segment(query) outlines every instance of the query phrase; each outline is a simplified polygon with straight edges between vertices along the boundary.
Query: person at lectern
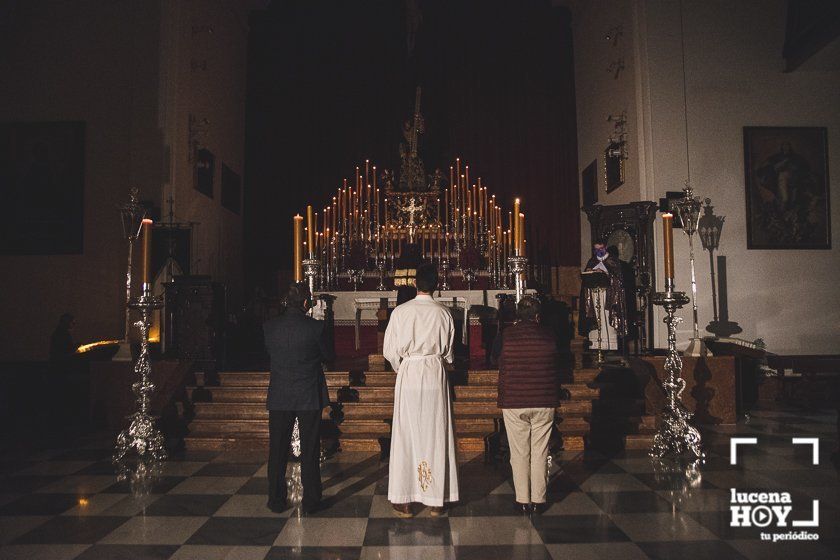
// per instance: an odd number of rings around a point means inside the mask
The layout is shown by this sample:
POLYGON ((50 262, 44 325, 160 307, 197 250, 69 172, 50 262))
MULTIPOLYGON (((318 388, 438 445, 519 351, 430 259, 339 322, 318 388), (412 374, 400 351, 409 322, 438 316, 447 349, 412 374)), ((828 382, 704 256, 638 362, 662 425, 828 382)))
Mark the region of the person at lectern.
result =
POLYGON ((605 244, 597 241, 593 246, 593 255, 587 263, 584 269, 584 273, 593 272, 601 272, 609 276, 608 287, 597 293, 595 289, 588 289, 582 286, 580 298, 580 316, 578 324, 579 334, 593 338, 592 331, 597 331, 599 315, 597 303, 600 299, 600 322, 604 333, 605 349, 617 349, 618 337, 625 337, 627 333, 627 312, 625 291, 621 264, 617 258, 609 253, 605 244))
POLYGON ((312 513, 318 508, 322 495, 320 468, 320 422, 322 409, 329 405, 329 396, 322 364, 333 361, 332 349, 325 343, 324 323, 306 315, 312 297, 306 283, 298 283, 291 286, 285 298, 285 309, 282 314, 264 323, 263 328, 265 345, 270 357, 271 371, 267 399, 267 408, 269 412, 269 449, 268 472, 269 485, 268 506, 274 513, 286 510, 287 491, 285 475, 295 419, 299 422, 300 444, 301 480, 303 487, 301 510, 303 514, 312 513))
POLYGON ((447 373, 443 363, 453 363, 454 321, 447 307, 435 301, 432 295, 438 284, 437 268, 427 263, 417 268, 415 282, 418 296, 393 310, 384 338, 383 355, 397 372, 390 453, 388 498, 399 517, 413 516, 412 503, 421 503, 431 507, 431 516, 442 515, 445 502, 457 502, 459 497, 456 450, 453 426, 453 417, 447 373))

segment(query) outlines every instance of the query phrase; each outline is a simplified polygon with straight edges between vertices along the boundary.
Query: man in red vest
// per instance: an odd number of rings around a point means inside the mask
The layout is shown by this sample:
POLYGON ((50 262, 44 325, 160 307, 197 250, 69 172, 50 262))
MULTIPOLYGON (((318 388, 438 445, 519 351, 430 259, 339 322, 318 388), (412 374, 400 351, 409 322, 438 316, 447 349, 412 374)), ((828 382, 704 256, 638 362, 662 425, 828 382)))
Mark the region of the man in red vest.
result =
POLYGON ((502 411, 510 448, 510 459, 516 496, 515 509, 518 513, 529 514, 534 511, 541 512, 546 501, 546 466, 549 442, 555 410, 558 405, 560 384, 556 342, 551 331, 539 323, 541 302, 533 296, 524 296, 517 305, 517 322, 503 331, 494 352, 499 358, 498 406, 502 411))

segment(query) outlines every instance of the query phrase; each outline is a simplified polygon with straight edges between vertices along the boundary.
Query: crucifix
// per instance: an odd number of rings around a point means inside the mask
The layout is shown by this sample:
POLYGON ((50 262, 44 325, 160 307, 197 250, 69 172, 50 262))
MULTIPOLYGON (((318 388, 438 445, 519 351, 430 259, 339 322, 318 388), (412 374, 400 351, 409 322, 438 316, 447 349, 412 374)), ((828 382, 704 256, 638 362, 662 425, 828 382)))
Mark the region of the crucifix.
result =
POLYGON ((425 204, 416 205, 416 197, 411 197, 409 201, 409 205, 402 207, 402 211, 409 213, 409 221, 408 225, 410 242, 414 244, 414 237, 416 228, 415 217, 417 212, 425 210, 425 204))

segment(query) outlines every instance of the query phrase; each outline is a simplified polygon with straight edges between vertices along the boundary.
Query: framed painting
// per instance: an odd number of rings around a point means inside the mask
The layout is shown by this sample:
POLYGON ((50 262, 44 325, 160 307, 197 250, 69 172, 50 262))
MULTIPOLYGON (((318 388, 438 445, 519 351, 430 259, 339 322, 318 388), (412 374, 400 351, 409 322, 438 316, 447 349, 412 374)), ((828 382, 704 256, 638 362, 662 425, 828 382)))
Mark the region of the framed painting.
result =
POLYGON ((823 127, 744 127, 745 187, 748 249, 831 249, 827 129, 823 127))
POLYGON ((33 255, 83 254, 85 147, 85 122, 9 122, 0 124, 0 196, 3 200, 4 218, 0 223, 0 254, 33 255))

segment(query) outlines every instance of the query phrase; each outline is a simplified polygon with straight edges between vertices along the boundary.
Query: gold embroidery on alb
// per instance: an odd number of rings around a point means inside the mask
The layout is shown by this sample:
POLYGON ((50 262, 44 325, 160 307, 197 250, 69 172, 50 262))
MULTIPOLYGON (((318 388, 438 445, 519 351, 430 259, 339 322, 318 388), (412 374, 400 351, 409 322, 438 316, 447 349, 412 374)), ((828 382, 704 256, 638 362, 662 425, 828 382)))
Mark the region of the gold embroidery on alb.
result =
POLYGON ((418 473, 418 479, 420 484, 421 490, 425 492, 429 487, 432 484, 433 480, 431 469, 427 462, 425 460, 420 462, 417 469, 418 473))

